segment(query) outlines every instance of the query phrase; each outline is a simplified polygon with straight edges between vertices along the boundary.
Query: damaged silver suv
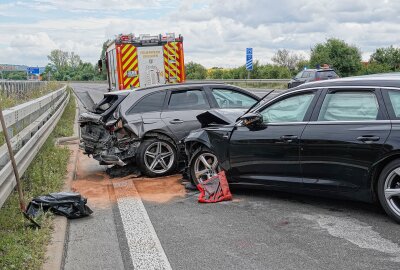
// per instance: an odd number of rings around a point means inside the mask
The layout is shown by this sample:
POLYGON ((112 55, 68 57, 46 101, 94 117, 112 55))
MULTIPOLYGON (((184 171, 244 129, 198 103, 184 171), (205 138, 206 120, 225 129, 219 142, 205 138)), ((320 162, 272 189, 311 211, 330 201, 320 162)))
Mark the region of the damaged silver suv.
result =
POLYGON ((135 91, 122 91, 106 93, 103 100, 98 103, 93 109, 80 115, 79 121, 81 129, 81 147, 86 154, 90 155, 104 165, 111 164, 122 166, 136 164, 142 173, 150 177, 156 177, 169 174, 175 171, 179 163, 185 160, 184 145, 180 143, 191 131, 202 127, 196 116, 206 111, 215 112, 224 116, 228 119, 236 119, 260 99, 257 96, 238 87, 224 84, 186 83, 187 84, 157 86, 139 89, 135 91))

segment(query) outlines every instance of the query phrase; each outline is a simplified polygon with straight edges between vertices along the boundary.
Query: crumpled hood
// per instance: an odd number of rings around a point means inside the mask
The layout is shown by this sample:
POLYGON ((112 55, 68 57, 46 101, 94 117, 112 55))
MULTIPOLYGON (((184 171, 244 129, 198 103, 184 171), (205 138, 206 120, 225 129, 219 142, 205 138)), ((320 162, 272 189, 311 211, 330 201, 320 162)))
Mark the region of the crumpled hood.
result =
POLYGON ((196 116, 196 117, 201 124, 202 128, 213 125, 227 125, 235 123, 238 117, 240 117, 247 110, 245 109, 213 109, 215 110, 210 110, 200 114, 196 116))

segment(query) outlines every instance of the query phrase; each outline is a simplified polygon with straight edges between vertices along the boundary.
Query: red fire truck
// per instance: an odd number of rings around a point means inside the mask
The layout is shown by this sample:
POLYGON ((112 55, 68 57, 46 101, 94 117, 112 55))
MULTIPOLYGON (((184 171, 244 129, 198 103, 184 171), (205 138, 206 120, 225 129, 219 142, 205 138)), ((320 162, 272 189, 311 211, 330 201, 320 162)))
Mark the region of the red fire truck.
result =
POLYGON ((105 60, 106 65, 108 82, 110 91, 115 90, 133 89, 135 88, 161 84, 176 83, 185 82, 183 42, 183 38, 180 34, 177 38, 174 33, 166 33, 168 34, 155 36, 147 35, 139 35, 138 37, 133 34, 125 35, 120 35, 114 40, 110 41, 107 45, 105 60))

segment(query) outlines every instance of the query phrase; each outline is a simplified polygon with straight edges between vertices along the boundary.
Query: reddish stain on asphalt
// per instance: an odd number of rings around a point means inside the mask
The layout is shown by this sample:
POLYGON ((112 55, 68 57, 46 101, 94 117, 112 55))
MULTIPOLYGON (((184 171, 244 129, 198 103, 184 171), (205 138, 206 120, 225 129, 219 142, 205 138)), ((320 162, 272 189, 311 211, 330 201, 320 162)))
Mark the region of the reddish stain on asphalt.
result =
POLYGON ((72 191, 77 192, 88 199, 88 205, 93 208, 107 208, 116 202, 115 192, 113 183, 117 183, 117 189, 123 189, 124 196, 132 196, 136 197, 140 196, 142 200, 161 203, 165 203, 174 199, 185 197, 186 191, 183 185, 181 185, 181 175, 168 176, 160 178, 133 178, 129 176, 122 178, 115 178, 111 179, 105 172, 105 167, 98 165, 97 161, 84 155, 80 150, 78 158, 76 180, 72 182, 71 187, 72 191), (131 187, 133 182, 139 194, 139 196, 131 187), (124 185, 118 185, 122 183, 124 185))

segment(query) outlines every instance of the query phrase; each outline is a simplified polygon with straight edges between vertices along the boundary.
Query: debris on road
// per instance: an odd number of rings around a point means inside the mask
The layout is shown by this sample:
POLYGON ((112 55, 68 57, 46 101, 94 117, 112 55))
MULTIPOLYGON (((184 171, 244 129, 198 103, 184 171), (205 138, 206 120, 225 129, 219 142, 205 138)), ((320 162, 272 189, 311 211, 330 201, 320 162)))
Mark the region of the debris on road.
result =
POLYGON ((106 169, 106 173, 111 177, 109 178, 115 178, 120 177, 131 176, 132 178, 136 178, 141 176, 142 175, 140 171, 136 166, 131 165, 125 166, 121 166, 115 165, 111 167, 106 169))
POLYGON ((87 199, 83 197, 78 193, 64 192, 60 192, 58 193, 51 193, 43 196, 39 196, 33 199, 29 204, 26 212, 30 217, 34 217, 38 216, 42 212, 50 211, 55 214, 64 216, 71 219, 79 218, 88 216, 94 212, 86 205, 87 199))
POLYGON ((201 203, 213 203, 232 200, 232 195, 229 188, 229 185, 226 178, 225 172, 221 171, 216 175, 204 181, 200 182, 197 186, 200 191, 200 194, 198 200, 201 203))

